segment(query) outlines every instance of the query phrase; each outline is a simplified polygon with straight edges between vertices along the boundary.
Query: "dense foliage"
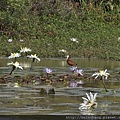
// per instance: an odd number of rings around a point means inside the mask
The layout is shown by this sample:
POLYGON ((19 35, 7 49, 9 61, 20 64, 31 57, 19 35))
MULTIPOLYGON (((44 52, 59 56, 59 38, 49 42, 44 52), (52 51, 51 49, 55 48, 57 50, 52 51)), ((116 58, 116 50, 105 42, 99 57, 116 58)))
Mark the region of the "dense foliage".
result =
POLYGON ((8 56, 12 52, 19 52, 20 47, 28 47, 32 49, 32 51, 41 57, 59 57, 65 55, 58 50, 65 49, 69 55, 76 57, 97 57, 101 58, 108 59, 120 60, 120 48, 119 50, 120 44, 120 0, 0 0, 0 55, 8 56), (78 43, 71 41, 70 38, 77 38, 78 43), (12 38, 12 42, 7 41, 12 38))

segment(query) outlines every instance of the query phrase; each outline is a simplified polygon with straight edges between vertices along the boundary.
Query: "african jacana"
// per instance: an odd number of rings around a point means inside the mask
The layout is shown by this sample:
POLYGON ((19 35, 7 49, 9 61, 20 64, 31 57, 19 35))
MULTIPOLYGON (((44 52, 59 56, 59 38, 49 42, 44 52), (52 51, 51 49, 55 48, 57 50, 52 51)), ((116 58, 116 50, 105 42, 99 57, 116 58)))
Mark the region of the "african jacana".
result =
POLYGON ((77 66, 77 64, 68 58, 70 58, 70 56, 69 55, 65 56, 67 57, 66 60, 68 64, 68 65, 73 66, 77 66))

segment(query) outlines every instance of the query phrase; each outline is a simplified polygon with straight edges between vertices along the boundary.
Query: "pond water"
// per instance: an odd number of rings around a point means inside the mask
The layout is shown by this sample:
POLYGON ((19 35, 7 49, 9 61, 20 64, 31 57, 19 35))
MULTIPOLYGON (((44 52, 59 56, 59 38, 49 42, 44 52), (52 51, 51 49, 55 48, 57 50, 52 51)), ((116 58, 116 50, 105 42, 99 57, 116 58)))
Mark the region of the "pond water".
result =
POLYGON ((114 61, 100 60, 95 58, 91 59, 83 59, 77 58, 71 59, 75 61, 78 65, 79 70, 83 68, 85 77, 76 78, 70 71, 70 66, 68 66, 64 58, 44 58, 38 63, 36 62, 32 64, 32 69, 30 69, 31 65, 31 61, 25 58, 23 59, 19 59, 20 64, 24 67, 24 71, 16 69, 12 75, 9 74, 12 68, 7 66, 7 63, 12 61, 11 59, 1 58, 0 61, 0 115, 26 115, 30 114, 35 115, 120 115, 120 61, 114 61), (86 97, 86 93, 90 93, 90 92, 94 93, 98 92, 97 99, 98 105, 96 109, 91 110, 81 111, 78 109, 81 103, 83 102, 82 97, 86 97), (101 80, 89 79, 91 75, 100 69, 107 69, 111 76, 105 81, 108 91, 109 92, 105 92, 101 80), (52 69, 54 75, 47 78, 45 77, 47 76, 44 70, 46 67, 52 69), (54 88, 55 94, 42 93, 41 90, 43 89, 46 91, 54 88), (75 86, 70 86, 70 83, 74 83, 81 81, 83 82, 75 86), (14 87, 15 82, 19 82, 19 87, 14 87), (42 80, 42 76, 44 79, 46 80, 42 80), (66 77, 69 75, 71 77, 66 77))

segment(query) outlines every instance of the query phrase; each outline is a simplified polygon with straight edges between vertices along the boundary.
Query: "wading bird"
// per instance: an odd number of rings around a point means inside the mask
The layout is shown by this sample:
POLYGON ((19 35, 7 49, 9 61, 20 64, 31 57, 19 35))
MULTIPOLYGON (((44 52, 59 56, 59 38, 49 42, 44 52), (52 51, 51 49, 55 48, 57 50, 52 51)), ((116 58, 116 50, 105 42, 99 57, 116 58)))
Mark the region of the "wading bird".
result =
POLYGON ((70 58, 70 56, 69 55, 65 56, 67 57, 66 60, 68 64, 68 65, 73 66, 77 66, 77 64, 68 58, 70 58))

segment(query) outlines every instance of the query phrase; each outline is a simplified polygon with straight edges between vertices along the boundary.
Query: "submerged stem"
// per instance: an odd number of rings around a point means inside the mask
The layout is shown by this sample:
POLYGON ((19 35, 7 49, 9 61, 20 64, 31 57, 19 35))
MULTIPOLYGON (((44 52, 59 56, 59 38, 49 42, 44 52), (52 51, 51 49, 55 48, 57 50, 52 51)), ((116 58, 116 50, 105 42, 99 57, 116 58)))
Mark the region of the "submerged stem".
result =
POLYGON ((31 65, 30 70, 32 70, 33 62, 34 61, 31 61, 31 65))
POLYGON ((104 77, 102 80, 102 82, 103 84, 106 92, 108 92, 106 85, 104 81, 104 77))

